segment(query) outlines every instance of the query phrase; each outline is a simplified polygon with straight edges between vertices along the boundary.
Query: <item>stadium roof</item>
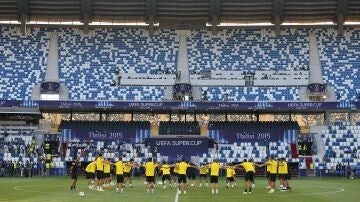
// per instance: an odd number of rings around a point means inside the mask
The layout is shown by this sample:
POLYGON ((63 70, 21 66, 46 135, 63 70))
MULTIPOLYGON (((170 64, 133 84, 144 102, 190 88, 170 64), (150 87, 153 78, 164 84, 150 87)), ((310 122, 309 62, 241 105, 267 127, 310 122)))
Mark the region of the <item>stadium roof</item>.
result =
POLYGON ((326 22, 333 22, 338 25, 342 26, 345 21, 360 21, 360 0, 0 0, 0 20, 5 21, 18 21, 24 24, 30 21, 79 21, 85 25, 98 21, 123 22, 144 22, 152 26, 159 23, 160 26, 191 27, 200 27, 209 24, 215 27, 221 23, 270 23, 278 26, 283 23, 326 22))

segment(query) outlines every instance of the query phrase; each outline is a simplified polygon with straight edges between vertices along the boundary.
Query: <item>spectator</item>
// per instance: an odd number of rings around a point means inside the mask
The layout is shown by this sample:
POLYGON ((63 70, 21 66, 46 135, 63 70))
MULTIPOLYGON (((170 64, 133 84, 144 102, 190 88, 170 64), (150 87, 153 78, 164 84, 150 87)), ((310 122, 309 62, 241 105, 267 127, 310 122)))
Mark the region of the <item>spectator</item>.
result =
POLYGON ((339 176, 340 176, 341 165, 339 162, 336 166, 336 175, 339 176))
POLYGON ((351 173, 352 170, 349 161, 345 169, 346 173, 346 178, 349 179, 350 179, 351 173))
POLYGON ((341 175, 344 176, 345 176, 345 164, 342 164, 341 167, 341 175))

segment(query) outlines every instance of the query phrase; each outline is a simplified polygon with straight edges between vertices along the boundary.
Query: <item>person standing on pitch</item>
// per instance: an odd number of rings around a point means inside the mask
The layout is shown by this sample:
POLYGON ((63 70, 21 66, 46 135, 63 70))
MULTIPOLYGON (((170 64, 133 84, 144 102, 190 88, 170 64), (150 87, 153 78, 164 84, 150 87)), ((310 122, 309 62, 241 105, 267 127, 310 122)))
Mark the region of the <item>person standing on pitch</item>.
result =
POLYGON ((191 162, 189 162, 190 167, 187 170, 187 176, 189 180, 192 180, 191 185, 191 187, 196 187, 196 179, 197 171, 198 171, 194 164, 191 162))
POLYGON ((220 164, 214 159, 212 163, 210 165, 210 181, 212 190, 212 194, 218 194, 218 182, 219 172, 220 168, 222 168, 220 164))
POLYGON ((281 175, 281 177, 280 180, 281 178, 282 187, 280 191, 286 191, 290 186, 288 182, 288 163, 287 163, 285 158, 281 158, 281 160, 278 165, 278 173, 280 177, 281 175))
POLYGON ((187 184, 187 175, 186 177, 187 172, 187 168, 189 167, 198 168, 195 166, 193 166, 187 163, 185 159, 181 159, 183 160, 178 164, 178 192, 180 195, 182 191, 184 195, 185 193, 186 195, 186 191, 188 187, 187 184))
POLYGON ((130 159, 130 161, 124 164, 124 173, 125 181, 124 183, 125 185, 128 180, 130 188, 134 187, 132 185, 132 173, 133 169, 135 166, 134 159, 130 159))
POLYGON ((104 163, 108 163, 108 161, 105 161, 102 154, 100 153, 97 158, 96 161, 97 178, 97 191, 105 191, 102 189, 104 174, 104 163))
POLYGON ((236 187, 235 177, 236 171, 235 173, 235 168, 232 163, 229 163, 226 167, 226 187, 229 188, 231 187, 234 188, 236 187))
POLYGON ((86 174, 86 178, 88 181, 88 185, 90 190, 94 188, 95 173, 96 169, 96 162, 94 161, 92 162, 90 162, 87 166, 85 170, 86 174))
POLYGON ((208 165, 202 164, 199 169, 200 177, 200 182, 199 187, 202 187, 202 181, 206 182, 205 183, 206 188, 208 188, 208 173, 209 169, 208 165))
POLYGON ((108 158, 106 162, 104 162, 104 185, 102 185, 106 188, 104 189, 110 189, 111 175, 111 167, 109 159, 108 158))
POLYGON ((77 158, 71 163, 71 190, 76 190, 77 176, 78 169, 80 165, 81 165, 80 160, 81 159, 77 158))
POLYGON ((240 166, 244 168, 245 170, 245 182, 244 186, 245 190, 243 193, 244 194, 251 194, 252 185, 255 169, 254 163, 252 162, 248 162, 245 158, 243 162, 244 163, 242 163, 236 166, 240 166))
POLYGON ((270 177, 270 186, 271 188, 269 192, 267 193, 271 194, 274 193, 275 189, 275 184, 277 173, 278 167, 278 163, 273 156, 272 156, 270 160, 261 165, 258 166, 260 167, 267 166, 269 167, 270 177))
MULTIPOLYGON (((268 183, 268 186, 265 188, 269 189, 271 188, 270 175, 270 167, 266 165, 265 168, 265 173, 266 171, 265 175, 268 183)), ((266 157, 265 160, 267 164, 270 160, 269 157, 266 157)))
POLYGON ((116 173, 117 183, 116 192, 121 192, 121 194, 124 190, 124 178, 123 174, 124 164, 121 157, 119 157, 119 159, 115 164, 116 173))
POLYGON ((142 166, 145 167, 145 172, 147 184, 148 186, 147 193, 150 193, 150 189, 152 194, 153 192, 154 194, 155 182, 155 170, 157 166, 157 164, 153 162, 152 158, 149 158, 147 162, 142 166))
POLYGON ((162 171, 162 180, 164 190, 166 187, 166 180, 170 181, 169 182, 169 186, 172 188, 173 187, 171 179, 170 170, 170 166, 165 160, 161 166, 160 170, 162 171))
POLYGON ((175 162, 175 164, 173 166, 173 183, 175 187, 178 179, 179 166, 179 162, 175 162))

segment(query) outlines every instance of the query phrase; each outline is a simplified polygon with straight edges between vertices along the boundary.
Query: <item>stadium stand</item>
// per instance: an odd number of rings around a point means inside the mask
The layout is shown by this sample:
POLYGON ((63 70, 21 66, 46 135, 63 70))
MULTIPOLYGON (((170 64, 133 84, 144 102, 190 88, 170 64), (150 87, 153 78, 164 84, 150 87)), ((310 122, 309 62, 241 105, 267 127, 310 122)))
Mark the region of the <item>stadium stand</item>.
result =
POLYGON ((160 74, 168 74, 176 72, 176 64, 178 48, 178 41, 176 34, 173 30, 162 30, 150 37, 144 29, 96 29, 90 35, 85 35, 80 31, 76 29, 65 29, 60 34, 60 54, 59 58, 60 74, 60 81, 68 86, 70 93, 70 98, 78 100, 91 99, 115 99, 138 100, 162 100, 164 93, 162 87, 151 86, 147 87, 141 86, 111 86, 114 79, 113 73, 117 71, 121 73, 137 73, 160 74))
MULTIPOLYGON (((70 99, 79 100, 109 99, 114 100, 164 100, 164 88, 159 86, 112 86, 114 79, 114 72, 160 74, 172 74, 176 72, 178 48, 178 38, 175 30, 160 30, 150 37, 144 29, 97 29, 87 35, 76 29, 58 29, 59 35, 59 53, 60 81, 70 89, 70 99)), ((249 72, 275 70, 300 70, 309 66, 309 52, 308 37, 309 29, 285 29, 280 36, 275 36, 271 29, 236 29, 219 31, 217 35, 213 35, 209 32, 204 30, 192 30, 187 42, 188 47, 190 71, 194 73, 210 72, 211 70, 232 71, 245 71, 249 72)), ((53 29, 37 28, 31 28, 25 35, 21 35, 18 28, 6 27, 1 27, 0 44, 0 61, 2 65, 0 83, 0 95, 2 99, 31 99, 31 92, 33 86, 42 82, 45 74, 46 60, 49 49, 49 37, 53 29)), ((358 53, 357 40, 360 36, 360 31, 356 28, 346 28, 344 37, 339 35, 336 30, 328 28, 315 29, 317 36, 324 81, 334 88, 340 100, 356 100, 359 96, 360 79, 358 77, 358 53)), ((243 101, 252 100, 298 100, 298 90, 295 86, 280 90, 279 87, 254 87, 249 90, 259 96, 229 96, 229 100, 243 101)), ((218 87, 211 87, 210 92, 214 91, 215 96, 209 93, 209 100, 222 100, 218 96, 230 88, 218 87)), ((237 87, 229 92, 237 91, 237 87)))
POLYGON ((207 100, 214 101, 221 101, 225 100, 225 94, 227 94, 227 101, 294 101, 299 100, 299 88, 295 87, 202 87, 202 95, 207 94, 207 100))
POLYGON ((159 127, 159 134, 162 135, 200 135, 200 129, 199 122, 195 121, 189 122, 178 121, 180 122, 165 121, 161 121, 159 127))
POLYGON ((219 162, 223 163, 240 162, 244 159, 252 158, 256 162, 262 162, 265 157, 270 156, 282 157, 286 158, 290 162, 299 162, 299 158, 291 158, 291 149, 288 143, 278 141, 280 142, 269 142, 266 144, 263 142, 254 142, 256 143, 249 142, 245 142, 230 144, 219 144, 219 150, 212 150, 211 152, 204 154, 200 158, 200 162, 205 163, 212 162, 212 159, 219 159, 219 162))
POLYGON ((70 93, 70 98, 73 100, 135 100, 156 101, 160 101, 164 99, 164 87, 162 86, 119 86, 113 87, 106 85, 101 86, 96 83, 92 83, 88 83, 80 84, 80 83, 76 86, 72 86, 70 93))
POLYGON ((5 134, 5 133, 9 135, 30 135, 32 134, 34 130, 38 129, 38 126, 34 125, 29 125, 25 123, 8 123, 6 124, 1 124, 0 127, 0 134, 5 134))
MULTIPOLYGON (((89 131, 100 132, 104 131, 113 132, 126 133, 133 136, 134 142, 136 143, 142 139, 150 136, 150 122, 146 121, 113 121, 115 122, 109 121, 68 121, 62 120, 59 129, 65 129, 83 131, 89 131), (139 133, 139 137, 134 136, 139 133)), ((125 133, 120 138, 126 141, 125 133)), ((67 139, 73 139, 70 133, 70 137, 67 137, 67 139)), ((92 139, 90 137, 84 139, 92 139)))
MULTIPOLYGON (((174 30, 162 30, 150 36, 145 29, 96 29, 88 35, 83 34, 82 30, 74 29, 64 29, 60 34, 60 62, 64 79, 71 79, 68 74, 74 73, 70 70, 77 71, 89 69, 95 70, 99 68, 106 68, 104 73, 117 70, 126 73, 147 73, 152 74, 167 73, 174 73, 176 70, 176 64, 178 48, 178 41, 174 30)), ((97 74, 94 74, 95 79, 97 74)))
POLYGON ((202 30, 193 30, 187 40, 189 60, 189 68, 192 73, 210 72, 212 70, 237 71, 243 71, 254 72, 257 70, 299 70, 300 68, 309 66, 309 44, 308 31, 305 29, 285 29, 280 36, 275 36, 274 30, 268 29, 229 29, 219 31, 217 35, 213 35, 210 31, 202 30))
POLYGON ((325 154, 322 160, 318 158, 315 161, 315 166, 321 169, 330 169, 335 168, 336 164, 340 163, 344 164, 349 162, 352 167, 360 163, 359 156, 360 158, 360 125, 352 125, 347 122, 339 122, 332 126, 328 126, 328 128, 322 131, 321 137, 324 142, 325 146, 325 154))
POLYGON ((65 161, 72 161, 74 158, 79 157, 81 158, 81 161, 89 162, 94 161, 98 153, 103 153, 104 157, 114 160, 118 159, 119 156, 123 156, 127 161, 131 158, 136 158, 136 162, 145 161, 145 157, 146 158, 153 155, 147 148, 134 147, 135 145, 128 144, 124 144, 119 141, 98 141, 90 139, 88 140, 83 140, 73 139, 68 141, 66 146, 65 161))
POLYGON ((344 32, 344 36, 339 35, 335 29, 317 29, 318 44, 320 55, 320 60, 322 68, 324 81, 335 89, 339 100, 357 100, 360 93, 359 89, 360 89, 359 65, 360 57, 359 55, 360 51, 358 43, 360 35, 360 29, 356 28, 347 28, 344 32))
POLYGON ((0 27, 0 99, 5 100, 30 100, 33 86, 42 82, 45 75, 47 60, 46 60, 49 48, 50 32, 45 32, 39 28, 32 28, 24 35, 21 34, 18 28, 6 27, 0 27))
POLYGON ((0 166, 3 170, 4 176, 22 176, 20 177, 29 176, 42 175, 44 166, 44 161, 42 160, 45 155, 43 145, 38 145, 35 143, 35 139, 32 134, 28 134, 23 130, 19 130, 16 132, 12 129, 11 133, 7 134, 5 138, 1 138, 0 143, 0 166))
POLYGON ((292 154, 291 149, 292 144, 296 143, 296 137, 292 135, 288 137, 285 134, 287 130, 299 130, 299 126, 294 122, 240 122, 236 121, 232 122, 216 121, 210 121, 208 126, 209 128, 208 133, 210 138, 218 142, 219 146, 219 153, 215 154, 214 152, 207 154, 203 154, 202 160, 207 163, 212 158, 217 158, 221 159, 221 162, 226 163, 234 161, 239 161, 243 158, 253 158, 255 162, 259 162, 267 156, 274 156, 287 158, 290 161, 299 162, 299 159, 292 154), (230 139, 222 131, 227 130, 228 135, 236 136, 236 133, 246 131, 252 131, 250 135, 254 134, 258 131, 278 131, 275 133, 283 133, 284 137, 275 142, 276 141, 269 141, 266 139, 250 142, 237 140, 233 144, 230 139))

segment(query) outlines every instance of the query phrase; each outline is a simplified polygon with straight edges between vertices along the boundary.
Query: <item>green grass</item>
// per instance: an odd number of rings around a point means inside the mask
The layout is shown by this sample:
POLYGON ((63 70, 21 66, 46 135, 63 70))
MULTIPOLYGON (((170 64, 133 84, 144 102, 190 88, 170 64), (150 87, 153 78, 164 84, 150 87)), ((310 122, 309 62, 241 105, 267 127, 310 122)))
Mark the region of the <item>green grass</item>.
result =
MULTIPOLYGON (((78 191, 69 191, 70 178, 64 177, 52 177, 50 178, 34 178, 30 179, 18 178, 0 178, 0 201, 59 201, 63 202, 68 201, 98 201, 102 202, 119 201, 126 202, 131 201, 140 202, 144 201, 149 202, 171 202, 175 201, 176 189, 164 189, 158 185, 154 194, 147 194, 142 180, 135 178, 134 184, 134 188, 127 188, 123 194, 117 193, 113 190, 102 192, 91 191, 87 189, 87 185, 84 178, 80 177, 78 181, 78 191), (85 198, 78 195, 79 191, 85 191, 85 198)), ((266 185, 265 179, 259 176, 256 180, 256 187, 253 191, 252 195, 242 195, 243 190, 242 185, 243 182, 241 178, 237 179, 238 188, 234 189, 226 189, 224 183, 224 178, 220 179, 219 187, 219 195, 211 195, 211 189, 203 188, 189 189, 187 195, 179 195, 179 202, 198 202, 203 201, 210 202, 227 201, 225 202, 246 201, 265 201, 270 202, 274 201, 278 202, 287 201, 311 202, 316 201, 322 202, 341 201, 345 202, 360 201, 360 180, 356 179, 352 180, 347 180, 343 178, 333 178, 313 179, 301 178, 291 180, 293 191, 283 192, 277 191, 271 195, 267 194, 265 189, 266 185)))

